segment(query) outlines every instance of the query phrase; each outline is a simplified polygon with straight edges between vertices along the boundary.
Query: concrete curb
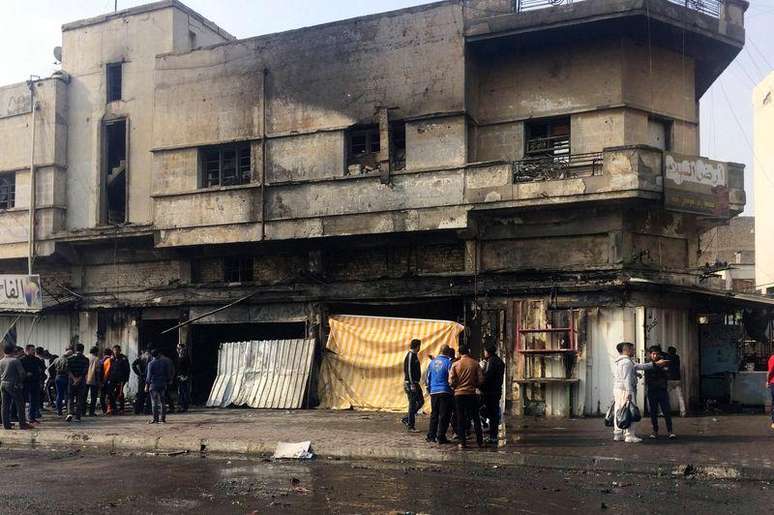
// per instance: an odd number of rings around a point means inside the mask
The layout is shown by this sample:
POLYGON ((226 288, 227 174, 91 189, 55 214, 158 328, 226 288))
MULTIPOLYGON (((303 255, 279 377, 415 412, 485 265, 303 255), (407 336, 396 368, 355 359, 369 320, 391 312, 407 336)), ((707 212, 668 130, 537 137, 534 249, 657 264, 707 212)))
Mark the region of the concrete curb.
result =
MULTIPOLYGON (((372 459, 398 461, 412 461, 427 464, 461 463, 495 467, 517 466, 561 470, 585 470, 597 472, 622 472, 638 474, 720 480, 774 481, 774 468, 727 465, 652 463, 597 456, 582 457, 574 456, 557 456, 523 453, 513 450, 460 451, 431 448, 405 448, 390 446, 369 447, 351 446, 333 446, 323 443, 316 445, 313 441, 312 448, 317 457, 324 459, 372 459)), ((266 457, 272 455, 277 442, 267 442, 239 440, 205 439, 173 435, 166 435, 158 437, 141 437, 112 434, 92 434, 79 432, 49 431, 9 431, 0 433, 0 447, 21 448, 60 447, 98 449, 121 452, 171 452, 182 451, 239 457, 266 457)))

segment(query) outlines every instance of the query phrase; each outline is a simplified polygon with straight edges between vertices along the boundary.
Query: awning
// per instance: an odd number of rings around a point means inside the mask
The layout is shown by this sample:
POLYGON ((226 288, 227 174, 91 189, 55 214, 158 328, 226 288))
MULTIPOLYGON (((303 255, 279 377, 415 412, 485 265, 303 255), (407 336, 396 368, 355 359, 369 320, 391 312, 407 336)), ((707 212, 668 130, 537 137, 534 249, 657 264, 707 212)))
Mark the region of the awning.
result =
POLYGON ((207 402, 208 407, 247 406, 254 408, 297 409, 303 407, 304 395, 307 389, 313 360, 315 340, 292 339, 288 340, 254 341, 229 343, 222 344, 219 351, 217 375, 207 402))
POLYGON ((338 409, 407 410, 407 400, 403 388, 403 362, 412 339, 421 339, 422 345, 419 355, 420 362, 426 366, 430 355, 436 356, 444 343, 457 348, 459 335, 464 327, 456 322, 440 320, 427 320, 346 315, 338 315, 330 317, 330 334, 321 366, 319 391, 320 407, 338 409))

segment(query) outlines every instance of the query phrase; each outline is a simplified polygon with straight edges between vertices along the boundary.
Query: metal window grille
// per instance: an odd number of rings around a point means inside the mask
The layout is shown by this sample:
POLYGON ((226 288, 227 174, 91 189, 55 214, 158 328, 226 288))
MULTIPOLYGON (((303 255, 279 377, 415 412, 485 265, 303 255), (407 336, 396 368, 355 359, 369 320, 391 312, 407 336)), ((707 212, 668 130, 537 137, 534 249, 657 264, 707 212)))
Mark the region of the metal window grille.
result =
POLYGON ((111 63, 106 66, 107 102, 111 102, 119 100, 122 98, 122 63, 111 63))
POLYGON ((251 157, 251 149, 249 145, 230 145, 219 147, 209 148, 202 151, 203 187, 228 186, 246 184, 251 181, 252 162, 251 157))
POLYGON ((0 209, 10 209, 15 207, 15 176, 14 172, 9 174, 4 174, 0 175, 0 209))
POLYGON ((224 282, 229 283, 236 283, 249 282, 253 280, 253 261, 252 257, 236 256, 238 257, 227 257, 223 259, 223 268, 224 282))
MULTIPOLYGON (((715 17, 720 17, 724 0, 666 0, 671 3, 684 6, 689 9, 703 13, 715 17)), ((516 0, 516 8, 517 12, 523 12, 533 10, 553 7, 561 5, 566 5, 583 1, 584 0, 516 0)))

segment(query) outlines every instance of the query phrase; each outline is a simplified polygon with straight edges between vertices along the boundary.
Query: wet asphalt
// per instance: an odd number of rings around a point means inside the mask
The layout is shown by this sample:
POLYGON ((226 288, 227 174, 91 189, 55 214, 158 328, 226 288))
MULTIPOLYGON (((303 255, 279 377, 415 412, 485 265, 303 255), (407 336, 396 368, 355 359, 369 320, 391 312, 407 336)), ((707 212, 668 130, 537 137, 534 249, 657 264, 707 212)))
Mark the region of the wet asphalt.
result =
POLYGON ((0 476, 4 485, 0 492, 0 514, 54 514, 89 513, 112 514, 198 513, 209 514, 318 513, 622 513, 738 513, 743 514, 770 513, 774 500, 774 485, 764 482, 719 481, 692 477, 654 476, 537 469, 522 467, 493 467, 362 461, 312 460, 304 463, 225 459, 194 455, 161 456, 125 455, 69 450, 0 450, 0 476))

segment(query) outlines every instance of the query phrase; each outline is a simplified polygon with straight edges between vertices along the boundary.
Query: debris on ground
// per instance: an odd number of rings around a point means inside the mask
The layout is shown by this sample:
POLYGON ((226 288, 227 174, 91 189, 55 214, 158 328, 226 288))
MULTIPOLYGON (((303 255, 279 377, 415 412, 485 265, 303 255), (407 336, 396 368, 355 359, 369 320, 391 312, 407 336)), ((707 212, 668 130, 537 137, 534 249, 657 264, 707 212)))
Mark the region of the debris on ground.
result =
POLYGON ((306 441, 304 442, 293 443, 283 442, 278 442, 273 458, 276 459, 310 459, 314 457, 314 455, 311 451, 311 441, 306 441))

